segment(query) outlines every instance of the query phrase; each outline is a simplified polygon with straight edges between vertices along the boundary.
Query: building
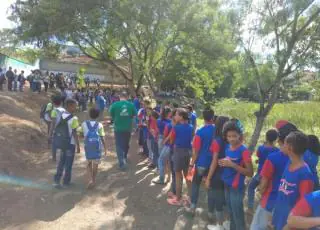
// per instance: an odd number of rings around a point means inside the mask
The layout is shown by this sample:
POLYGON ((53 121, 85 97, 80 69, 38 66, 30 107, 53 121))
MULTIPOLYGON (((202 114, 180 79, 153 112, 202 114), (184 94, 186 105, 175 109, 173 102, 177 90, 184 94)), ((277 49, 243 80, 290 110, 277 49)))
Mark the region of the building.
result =
MULTIPOLYGON (((119 70, 109 64, 103 63, 98 62, 84 55, 78 56, 64 55, 56 60, 52 59, 41 59, 39 65, 41 72, 47 71, 56 73, 73 74, 77 73, 81 68, 85 68, 85 76, 90 78, 91 80, 98 79, 102 82, 113 84, 124 85, 127 83, 125 79, 121 74, 119 70)), ((129 76, 129 71, 128 67, 124 63, 126 62, 120 61, 116 61, 116 63, 127 76, 129 76)))
POLYGON ((0 67, 5 71, 7 71, 11 66, 14 71, 15 69, 19 72, 21 72, 23 70, 25 72, 25 76, 29 75, 31 72, 31 70, 38 69, 39 69, 39 62, 38 60, 35 64, 31 64, 14 58, 8 56, 4 54, 0 53, 0 67))

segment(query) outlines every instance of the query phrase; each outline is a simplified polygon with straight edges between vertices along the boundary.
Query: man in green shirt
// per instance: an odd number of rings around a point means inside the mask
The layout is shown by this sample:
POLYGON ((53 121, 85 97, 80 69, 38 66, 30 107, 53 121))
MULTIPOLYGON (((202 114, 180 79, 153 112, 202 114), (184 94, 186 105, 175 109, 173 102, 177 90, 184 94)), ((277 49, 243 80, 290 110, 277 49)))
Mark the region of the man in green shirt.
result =
POLYGON ((138 114, 132 102, 128 102, 128 96, 126 92, 123 92, 120 96, 120 101, 116 102, 111 106, 110 110, 110 114, 114 122, 115 141, 118 160, 120 169, 124 169, 127 162, 127 156, 129 148, 130 141, 133 121, 134 117, 138 114))

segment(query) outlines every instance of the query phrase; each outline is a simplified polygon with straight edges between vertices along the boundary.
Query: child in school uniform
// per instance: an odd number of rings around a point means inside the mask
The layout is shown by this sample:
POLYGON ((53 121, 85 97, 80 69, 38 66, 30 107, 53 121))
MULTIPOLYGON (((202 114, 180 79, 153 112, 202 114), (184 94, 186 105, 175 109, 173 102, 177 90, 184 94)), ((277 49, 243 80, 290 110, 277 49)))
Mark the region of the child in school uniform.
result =
MULTIPOLYGON (((290 158, 280 150, 270 154, 267 158, 264 164, 260 173, 260 178, 259 191, 261 194, 261 200, 255 212, 252 223, 251 222, 250 230, 264 230, 268 228, 268 223, 274 209, 275 202, 277 198, 280 181, 285 168, 290 158)), ((284 144, 285 138, 292 132, 297 131, 297 127, 293 124, 287 121, 281 120, 276 123, 275 126, 278 132, 278 144, 281 149, 284 144)))
MULTIPOLYGON (((211 163, 212 159, 212 155, 210 151, 211 144, 214 137, 216 128, 213 124, 213 120, 214 112, 212 109, 208 108, 203 111, 203 116, 205 123, 205 125, 197 130, 193 142, 193 153, 191 161, 189 171, 194 167, 194 173, 192 181, 191 199, 191 203, 190 208, 186 209, 192 214, 194 214, 197 206, 199 196, 199 192, 203 177, 207 176, 211 163)), ((210 193, 208 193, 208 198, 210 201, 210 193)))
POLYGON ((300 200, 291 211, 290 215, 287 222, 287 226, 284 228, 285 230, 296 229, 302 229, 319 230, 320 228, 320 191, 315 191, 315 192, 305 195, 304 198, 300 199, 300 200))
POLYGON ((219 160, 218 162, 219 166, 223 168, 221 177, 224 183, 225 187, 225 195, 227 207, 229 208, 230 222, 230 229, 235 230, 242 230, 246 229, 244 214, 243 200, 245 187, 244 184, 245 177, 252 177, 253 171, 251 159, 251 155, 248 149, 243 144, 243 129, 241 124, 238 120, 234 120, 226 123, 223 130, 223 135, 227 140, 228 144, 225 149, 225 158, 219 160))
POLYGON ((258 168, 257 173, 251 180, 248 187, 248 213, 249 213, 253 214, 254 202, 255 194, 255 190, 259 184, 260 182, 260 173, 262 169, 264 163, 270 153, 275 152, 280 150, 276 146, 275 148, 275 143, 278 138, 278 133, 276 130, 272 129, 266 132, 266 142, 262 145, 258 147, 257 154, 258 159, 256 163, 258 163, 258 168))
POLYGON ((151 113, 151 115, 149 119, 149 147, 148 145, 149 151, 151 148, 152 153, 151 162, 148 166, 148 168, 153 169, 158 167, 159 150, 158 147, 158 133, 159 133, 157 125, 157 119, 159 118, 159 114, 156 111, 152 110, 151 113))
POLYGON ((106 143, 104 139, 105 133, 103 125, 96 120, 99 118, 99 110, 96 108, 91 108, 89 112, 90 120, 84 121, 81 126, 79 130, 83 135, 85 139, 84 142, 85 155, 87 160, 88 184, 87 188, 90 189, 94 187, 96 183, 96 178, 98 171, 98 167, 101 161, 102 145, 104 150, 104 154, 107 155, 106 143))
POLYGON ((317 170, 317 166, 319 162, 320 146, 319 140, 317 136, 313 135, 308 135, 308 148, 303 157, 304 160, 308 165, 313 175, 314 181, 314 190, 316 191, 320 189, 319 184, 319 179, 317 170))
POLYGON ((79 139, 76 130, 79 126, 78 118, 74 114, 77 109, 77 102, 73 99, 67 99, 65 103, 66 105, 66 111, 62 111, 56 119, 54 126, 54 131, 53 135, 54 140, 57 150, 61 150, 60 158, 57 167, 57 171, 54 177, 54 187, 61 188, 61 179, 64 174, 63 182, 63 186, 69 186, 71 183, 71 179, 72 169, 75 153, 75 152, 80 153, 80 148, 79 139))
POLYGON ((138 118, 139 136, 138 142, 139 146, 139 153, 144 155, 147 156, 148 156, 149 152, 147 144, 148 135, 147 120, 147 109, 150 105, 150 103, 149 101, 145 101, 141 103, 141 107, 138 112, 138 118))
POLYGON ((158 143, 159 153, 160 153, 158 161, 159 177, 159 179, 156 179, 152 181, 153 183, 162 185, 165 184, 165 168, 168 156, 169 155, 172 148, 171 147, 168 142, 168 140, 164 141, 168 136, 170 132, 172 127, 171 124, 171 110, 168 106, 162 109, 162 111, 161 118, 157 120, 158 131, 159 129, 158 143))
POLYGON ((287 223, 287 219, 289 215, 291 210, 299 200, 307 194, 312 192, 314 184, 313 180, 313 176, 307 164, 303 160, 303 155, 306 150, 308 146, 308 137, 301 132, 297 131, 291 133, 286 137, 285 142, 282 149, 284 153, 288 156, 290 160, 285 169, 281 179, 278 194, 273 213, 272 222, 275 230, 283 230, 287 223))
POLYGON ((225 200, 224 183, 221 178, 222 171, 222 167, 219 166, 218 163, 219 160, 225 158, 225 148, 227 144, 226 138, 223 135, 223 128, 225 124, 229 121, 228 117, 220 116, 216 118, 215 123, 216 128, 215 131, 215 136, 213 141, 210 147, 210 151, 212 155, 212 159, 208 175, 206 179, 205 185, 208 190, 208 209, 209 211, 208 216, 210 220, 214 215, 216 218, 216 224, 209 225, 206 227, 210 230, 224 230, 223 224, 224 220, 223 209, 225 204, 225 200))
POLYGON ((188 172, 191 154, 192 145, 191 144, 193 137, 193 129, 192 125, 188 124, 188 112, 184 109, 177 109, 175 116, 175 120, 177 123, 172 129, 170 136, 171 141, 174 145, 174 152, 172 157, 175 174, 176 180, 176 196, 167 200, 170 205, 180 206, 183 204, 182 199, 182 194, 183 176, 186 179, 188 172))

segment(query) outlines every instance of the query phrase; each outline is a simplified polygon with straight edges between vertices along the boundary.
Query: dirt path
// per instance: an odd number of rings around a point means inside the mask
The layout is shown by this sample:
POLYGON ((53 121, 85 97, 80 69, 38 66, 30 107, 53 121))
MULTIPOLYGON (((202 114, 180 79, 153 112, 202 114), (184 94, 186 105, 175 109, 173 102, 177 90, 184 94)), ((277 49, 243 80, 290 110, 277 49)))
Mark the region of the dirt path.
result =
MULTIPOLYGON (((184 214, 183 210, 166 204, 166 189, 152 184, 151 180, 156 176, 154 172, 147 169, 145 161, 141 161, 136 153, 138 148, 135 135, 132 139, 129 159, 130 163, 127 172, 120 172, 117 168, 117 163, 114 148, 112 130, 107 126, 109 156, 103 160, 98 177, 98 184, 95 190, 87 191, 85 187, 85 160, 83 154, 77 155, 73 169, 73 177, 74 187, 61 190, 54 189, 50 186, 56 165, 48 160, 50 155, 49 151, 45 151, 32 162, 32 167, 23 170, 18 177, 8 176, 6 184, 0 184, 0 229, 11 230, 35 230, 42 229, 67 230, 71 229, 78 230, 103 230, 125 230, 129 229, 144 230, 155 230, 172 229, 176 230, 205 229, 205 211, 200 208, 196 218, 192 219, 184 214), (16 185, 7 185, 11 183, 16 185)), ((205 200, 205 195, 202 190, 201 200, 205 200)), ((199 207, 205 207, 205 204, 200 204, 199 207)))

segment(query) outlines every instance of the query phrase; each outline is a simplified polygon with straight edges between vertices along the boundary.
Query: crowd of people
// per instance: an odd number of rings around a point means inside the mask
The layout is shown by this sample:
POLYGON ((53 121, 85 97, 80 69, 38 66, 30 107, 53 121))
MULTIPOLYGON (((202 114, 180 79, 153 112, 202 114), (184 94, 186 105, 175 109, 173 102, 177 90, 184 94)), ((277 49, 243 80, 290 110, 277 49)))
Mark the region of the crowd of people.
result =
POLYGON ((54 186, 58 188, 70 185, 73 160, 75 152, 80 152, 79 136, 84 136, 84 147, 88 171, 88 189, 94 188, 101 156, 107 153, 104 126, 101 122, 104 118, 104 110, 108 107, 113 124, 117 155, 120 170, 127 170, 131 134, 138 133, 139 154, 149 160, 148 169, 157 170, 160 175, 151 182, 161 185, 171 183, 167 201, 169 205, 184 206, 187 212, 195 214, 199 197, 199 191, 202 183, 207 188, 208 217, 216 222, 206 227, 210 230, 245 230, 249 225, 251 230, 266 230, 271 224, 276 230, 291 229, 317 229, 320 225, 320 201, 319 180, 317 172, 318 158, 320 151, 319 139, 313 135, 307 136, 289 121, 280 120, 265 134, 265 143, 257 148, 257 153, 251 153, 244 143, 244 128, 241 121, 225 116, 216 116, 211 108, 204 109, 202 114, 205 124, 197 128, 197 115, 192 105, 182 105, 157 102, 155 106, 151 100, 137 97, 130 99, 125 92, 110 95, 109 103, 106 103, 106 94, 100 90, 95 97, 96 105, 89 110, 90 119, 81 124, 75 113, 77 109, 76 97, 64 98, 63 94, 54 96, 43 112, 48 125, 49 140, 52 145, 52 158, 56 161, 57 151, 61 151, 54 180, 54 186), (262 195, 257 208, 255 204, 255 194, 256 190, 262 195), (253 215, 252 223, 246 223, 245 212, 253 215), (255 174, 252 160, 256 156, 257 170, 255 174), (183 184, 185 180, 187 194, 183 195, 183 184), (248 197, 247 204, 244 204, 245 193, 248 197), (246 178, 251 178, 249 184, 245 184, 246 178))

